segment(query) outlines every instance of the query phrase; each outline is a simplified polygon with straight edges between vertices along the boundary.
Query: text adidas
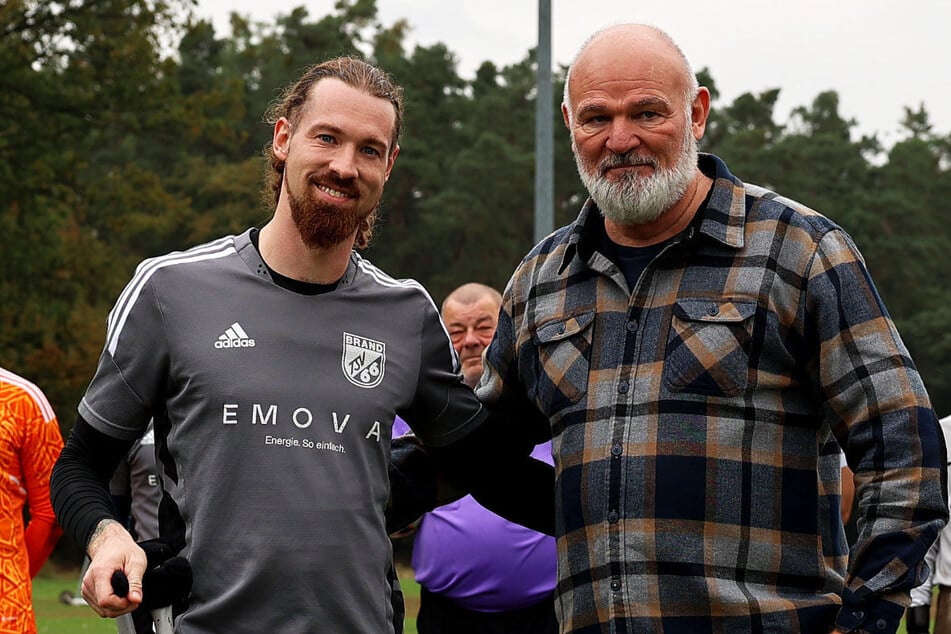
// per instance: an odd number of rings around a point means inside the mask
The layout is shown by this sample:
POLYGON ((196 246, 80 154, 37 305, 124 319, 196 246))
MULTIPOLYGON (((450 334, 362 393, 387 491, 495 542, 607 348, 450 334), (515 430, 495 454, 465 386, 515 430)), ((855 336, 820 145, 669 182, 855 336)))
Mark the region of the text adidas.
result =
POLYGON ((250 348, 255 346, 255 339, 227 339, 225 340, 217 340, 214 345, 216 349, 239 348, 250 348))
POLYGON ((248 334, 238 322, 234 322, 215 341, 214 346, 217 349, 250 348, 255 346, 255 340, 248 335, 248 334))

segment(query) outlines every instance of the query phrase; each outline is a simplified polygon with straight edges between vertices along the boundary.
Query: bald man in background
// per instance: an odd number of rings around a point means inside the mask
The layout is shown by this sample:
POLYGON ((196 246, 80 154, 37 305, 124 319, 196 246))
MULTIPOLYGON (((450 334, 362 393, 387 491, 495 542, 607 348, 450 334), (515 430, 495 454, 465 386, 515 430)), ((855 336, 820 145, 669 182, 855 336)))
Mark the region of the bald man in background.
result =
MULTIPOLYGON (((470 494, 426 514, 419 525, 414 541, 412 563, 416 579, 421 586, 420 605, 416 626, 419 634, 556 634, 558 630, 553 601, 556 572, 555 539, 504 519, 480 505, 470 494)), ((501 297, 497 290, 480 283, 467 283, 453 290, 442 303, 441 314, 460 362, 464 381, 474 388, 483 372, 482 355, 495 333, 501 297)), ((552 464, 550 441, 536 445, 532 453, 533 458, 552 464)), ((409 432, 409 427, 400 418, 394 423, 394 437, 409 432)), ((485 457, 486 468, 491 468, 492 458, 491 454, 485 457)))

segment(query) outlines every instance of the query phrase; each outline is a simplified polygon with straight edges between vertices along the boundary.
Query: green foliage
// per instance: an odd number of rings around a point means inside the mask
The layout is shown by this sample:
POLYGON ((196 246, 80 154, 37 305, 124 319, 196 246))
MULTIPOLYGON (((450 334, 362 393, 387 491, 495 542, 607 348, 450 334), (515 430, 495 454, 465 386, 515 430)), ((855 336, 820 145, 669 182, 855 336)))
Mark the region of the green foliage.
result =
MULTIPOLYGON (((159 51, 190 3, 186 1, 109 0, 70 2, 13 0, 0 8, 0 90, 0 228, 4 258, 0 278, 0 361, 38 383, 46 391, 66 428, 98 356, 105 315, 140 251, 124 247, 136 232, 141 240, 147 232, 142 214, 155 204, 162 215, 175 205, 157 202, 168 198, 157 169, 175 158, 173 145, 156 141, 174 127, 177 87, 168 80, 169 63, 161 61, 159 51), (128 190, 148 184, 137 196, 128 190), (119 209, 118 203, 130 203, 134 208, 119 209), (123 218, 123 210, 140 215, 123 218)), ((175 221, 155 215, 153 226, 175 221)))
MULTIPOLYGON (((269 218, 271 202, 261 197, 262 151, 272 132, 261 116, 282 87, 312 63, 341 53, 366 57, 389 71, 405 87, 405 132, 396 166, 384 194, 383 223, 367 256, 394 276, 419 278, 438 301, 456 285, 471 280, 503 287, 515 265, 533 244, 535 60, 532 50, 520 62, 500 68, 487 60, 470 81, 459 77, 456 54, 443 42, 407 51, 408 22, 379 23, 376 0, 339 0, 327 15, 311 16, 303 5, 262 24, 233 13, 227 38, 191 15, 193 0, 9 0, 0 6, 0 273, 0 362, 38 382, 48 393, 66 429, 100 352, 106 314, 139 260, 263 223, 269 218)), ((797 110, 785 125, 774 120, 780 87, 721 103, 710 71, 702 68, 697 77, 712 90, 713 109, 702 147, 723 157, 740 178, 770 187, 826 214, 849 231, 864 254, 881 293, 920 368, 940 414, 951 413, 951 291, 945 259, 951 250, 951 136, 936 133, 922 105, 905 108, 906 138, 885 151, 875 138, 852 139, 856 123, 840 117, 837 93, 825 92, 797 110)), ((555 226, 570 222, 585 199, 559 109, 564 71, 556 75, 552 111, 555 133, 555 226)))

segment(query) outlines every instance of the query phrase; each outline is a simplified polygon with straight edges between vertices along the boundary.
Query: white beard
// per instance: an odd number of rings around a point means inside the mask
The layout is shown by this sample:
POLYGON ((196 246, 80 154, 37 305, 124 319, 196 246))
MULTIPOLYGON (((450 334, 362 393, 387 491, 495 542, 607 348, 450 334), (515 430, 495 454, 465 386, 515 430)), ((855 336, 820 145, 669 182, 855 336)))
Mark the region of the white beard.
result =
POLYGON ((672 168, 659 168, 656 158, 639 156, 635 153, 613 154, 603 160, 597 167, 589 169, 583 162, 573 139, 572 148, 580 178, 605 218, 619 225, 629 225, 646 224, 656 219, 680 200, 694 177, 697 167, 698 153, 697 144, 688 125, 685 133, 680 158, 672 168), (606 168, 633 165, 651 165, 655 172, 646 178, 632 171, 623 173, 619 180, 612 181, 602 176, 606 168))

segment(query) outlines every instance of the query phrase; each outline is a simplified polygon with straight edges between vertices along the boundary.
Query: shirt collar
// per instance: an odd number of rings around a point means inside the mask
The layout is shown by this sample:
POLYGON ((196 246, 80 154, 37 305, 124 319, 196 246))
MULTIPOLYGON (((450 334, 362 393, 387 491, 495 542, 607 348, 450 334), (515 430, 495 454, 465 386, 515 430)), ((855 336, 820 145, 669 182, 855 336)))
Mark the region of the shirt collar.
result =
MULTIPOLYGON (((252 238, 252 232, 260 231, 255 226, 234 237, 235 248, 239 255, 246 263, 250 270, 258 276, 268 280, 274 282, 269 270, 252 238)), ((346 270, 343 275, 337 283, 337 289, 353 283, 355 277, 360 256, 356 251, 351 251, 346 270)))
POLYGON ((698 212, 699 222, 699 232, 712 238, 728 246, 738 249, 744 247, 744 241, 746 214, 746 193, 744 183, 734 176, 720 158, 711 154, 701 154, 697 163, 703 173, 714 179, 713 187, 706 206, 698 212))

